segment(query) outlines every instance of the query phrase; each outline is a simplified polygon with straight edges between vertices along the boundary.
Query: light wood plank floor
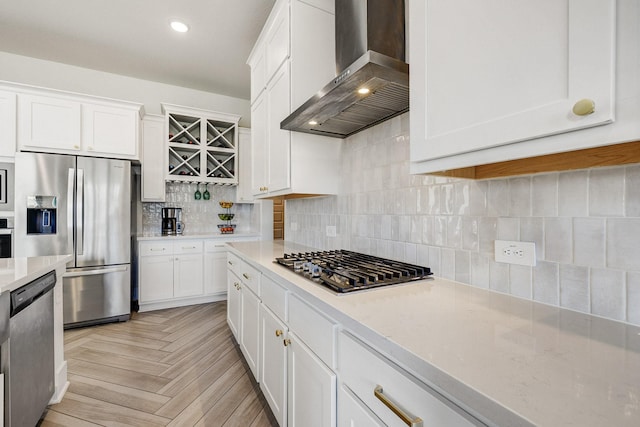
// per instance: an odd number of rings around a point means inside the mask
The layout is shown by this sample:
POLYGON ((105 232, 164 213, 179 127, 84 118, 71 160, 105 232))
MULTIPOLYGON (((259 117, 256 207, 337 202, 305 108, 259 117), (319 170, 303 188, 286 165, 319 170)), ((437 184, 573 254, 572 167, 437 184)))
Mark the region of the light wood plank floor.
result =
POLYGON ((41 427, 129 426, 204 426, 249 426, 253 427, 278 426, 258 386, 255 382, 233 338, 226 322, 226 302, 214 303, 135 314, 129 322, 65 331, 65 356, 67 361, 70 386, 61 403, 50 406, 41 427))

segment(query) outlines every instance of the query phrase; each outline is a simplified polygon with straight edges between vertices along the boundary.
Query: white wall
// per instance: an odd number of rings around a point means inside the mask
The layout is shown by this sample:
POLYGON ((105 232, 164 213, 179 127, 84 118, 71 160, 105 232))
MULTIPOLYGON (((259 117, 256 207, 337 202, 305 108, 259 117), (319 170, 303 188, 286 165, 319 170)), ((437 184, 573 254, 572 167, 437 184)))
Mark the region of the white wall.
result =
POLYGON ((0 52, 0 80, 81 93, 135 102, 143 103, 147 113, 160 114, 162 102, 228 113, 241 115, 240 126, 250 127, 250 101, 242 99, 176 86, 109 73, 23 56, 0 52))

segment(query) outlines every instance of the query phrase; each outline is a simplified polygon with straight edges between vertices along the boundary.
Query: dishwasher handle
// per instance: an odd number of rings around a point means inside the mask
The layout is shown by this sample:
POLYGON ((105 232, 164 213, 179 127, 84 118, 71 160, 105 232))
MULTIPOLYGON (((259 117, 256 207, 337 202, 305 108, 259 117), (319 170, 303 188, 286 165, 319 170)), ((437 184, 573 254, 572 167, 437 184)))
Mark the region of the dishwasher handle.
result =
POLYGON ((51 290, 56 285, 56 273, 54 269, 52 271, 15 290, 10 293, 11 306, 10 311, 10 317, 13 317, 26 308, 39 298, 51 290))

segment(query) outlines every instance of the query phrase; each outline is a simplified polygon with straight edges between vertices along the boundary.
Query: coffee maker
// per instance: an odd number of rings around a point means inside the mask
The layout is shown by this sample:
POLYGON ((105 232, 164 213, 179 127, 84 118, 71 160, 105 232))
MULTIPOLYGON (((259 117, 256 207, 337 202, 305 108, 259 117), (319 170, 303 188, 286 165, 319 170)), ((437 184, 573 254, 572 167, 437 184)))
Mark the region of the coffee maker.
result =
POLYGON ((181 208, 162 208, 162 235, 171 235, 182 234, 183 228, 183 224, 181 218, 181 208))

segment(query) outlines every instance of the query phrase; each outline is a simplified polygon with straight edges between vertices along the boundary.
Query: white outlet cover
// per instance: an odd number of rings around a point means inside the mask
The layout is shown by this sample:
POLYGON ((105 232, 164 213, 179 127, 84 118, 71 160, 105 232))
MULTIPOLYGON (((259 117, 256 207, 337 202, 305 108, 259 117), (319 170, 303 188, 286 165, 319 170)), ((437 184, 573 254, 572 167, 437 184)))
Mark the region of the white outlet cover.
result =
POLYGON ((336 226, 326 226, 326 233, 327 237, 336 237, 336 226))
POLYGON ((536 266, 535 242, 527 242, 511 241, 495 240, 494 253, 496 262, 528 266, 536 266))

